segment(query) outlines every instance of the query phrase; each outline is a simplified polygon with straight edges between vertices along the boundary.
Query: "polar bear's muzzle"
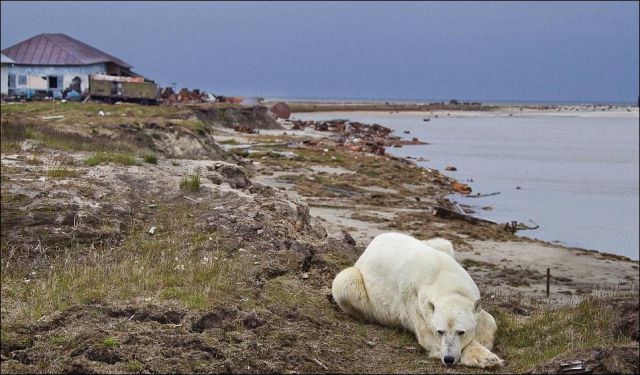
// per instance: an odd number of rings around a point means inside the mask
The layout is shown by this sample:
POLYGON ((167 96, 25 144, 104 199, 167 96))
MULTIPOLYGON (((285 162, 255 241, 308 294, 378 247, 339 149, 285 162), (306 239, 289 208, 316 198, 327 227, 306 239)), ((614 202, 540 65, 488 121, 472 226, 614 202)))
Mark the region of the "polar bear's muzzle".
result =
POLYGON ((455 357, 451 356, 444 356, 443 359, 444 364, 448 366, 453 366, 455 363, 455 357))
POLYGON ((448 333, 443 335, 441 343, 441 357, 442 363, 448 366, 452 366, 458 363, 460 359, 461 355, 461 344, 460 340, 458 336, 448 333))

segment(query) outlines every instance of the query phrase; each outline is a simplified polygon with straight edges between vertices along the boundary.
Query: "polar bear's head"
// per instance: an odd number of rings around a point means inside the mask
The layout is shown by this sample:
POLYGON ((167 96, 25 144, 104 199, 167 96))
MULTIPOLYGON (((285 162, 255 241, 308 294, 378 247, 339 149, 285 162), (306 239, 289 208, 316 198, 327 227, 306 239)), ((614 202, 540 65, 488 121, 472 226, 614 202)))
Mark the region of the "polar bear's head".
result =
POLYGON ((453 295, 436 301, 427 303, 427 309, 429 313, 428 325, 436 339, 440 341, 440 347, 441 359, 444 364, 448 366, 452 366, 459 363, 462 351, 472 340, 474 336, 477 324, 478 314, 481 310, 479 300, 475 302, 460 295, 453 295))

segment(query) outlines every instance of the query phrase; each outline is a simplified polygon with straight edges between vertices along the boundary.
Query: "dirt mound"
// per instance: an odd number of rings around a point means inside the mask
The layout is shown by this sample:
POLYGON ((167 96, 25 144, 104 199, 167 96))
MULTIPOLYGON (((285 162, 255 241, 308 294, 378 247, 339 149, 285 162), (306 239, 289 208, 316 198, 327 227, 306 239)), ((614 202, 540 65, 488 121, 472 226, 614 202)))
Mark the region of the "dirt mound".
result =
POLYGON ((269 112, 267 107, 257 106, 248 108, 197 108, 193 110, 201 121, 208 125, 230 128, 232 129, 237 126, 253 129, 282 129, 281 126, 269 112))
POLYGON ((605 374, 636 374, 639 370, 639 348, 637 343, 622 346, 603 348, 597 348, 586 350, 579 350, 563 356, 556 358, 548 363, 536 367, 529 372, 531 374, 554 373, 562 373, 563 365, 582 361, 582 365, 584 369, 582 373, 605 374))
POLYGON ((154 122, 140 123, 132 123, 120 124, 114 132, 120 134, 126 134, 128 137, 136 139, 138 143, 160 154, 164 154, 168 158, 191 159, 227 160, 234 157, 222 149, 214 140, 210 135, 210 129, 206 126, 191 128, 168 121, 166 124, 159 124, 154 122))
POLYGON ((622 301, 615 307, 618 312, 617 319, 612 324, 612 328, 617 337, 629 337, 637 342, 640 341, 640 330, 639 319, 640 309, 638 300, 630 300, 626 301, 622 301))

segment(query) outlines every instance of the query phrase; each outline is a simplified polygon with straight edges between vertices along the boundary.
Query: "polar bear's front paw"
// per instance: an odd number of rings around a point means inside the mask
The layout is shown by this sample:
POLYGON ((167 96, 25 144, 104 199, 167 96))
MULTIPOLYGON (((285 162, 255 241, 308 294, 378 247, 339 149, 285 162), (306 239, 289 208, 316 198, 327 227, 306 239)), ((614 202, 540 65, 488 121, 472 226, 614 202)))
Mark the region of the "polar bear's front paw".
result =
POLYGON ((462 365, 473 367, 487 368, 499 366, 504 366, 504 361, 500 359, 497 355, 493 353, 478 343, 472 343, 469 347, 465 348, 462 355, 461 362, 462 365))
POLYGON ((501 366, 504 366, 504 361, 499 358, 496 354, 492 353, 490 353, 490 354, 480 359, 478 363, 478 367, 485 368, 501 366))

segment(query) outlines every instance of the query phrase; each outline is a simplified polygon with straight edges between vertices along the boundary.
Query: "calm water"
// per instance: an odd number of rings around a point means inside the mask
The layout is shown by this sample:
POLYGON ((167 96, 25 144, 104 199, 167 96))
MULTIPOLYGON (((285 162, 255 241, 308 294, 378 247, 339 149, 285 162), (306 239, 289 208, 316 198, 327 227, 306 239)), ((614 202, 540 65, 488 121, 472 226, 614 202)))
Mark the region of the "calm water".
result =
POLYGON ((524 235, 571 246, 598 250, 627 256, 634 259, 639 259, 639 126, 637 113, 617 116, 597 114, 580 116, 552 115, 515 116, 484 114, 472 117, 448 117, 432 118, 428 123, 421 120, 428 115, 416 113, 370 113, 348 112, 344 113, 296 113, 294 118, 319 120, 341 118, 388 126, 404 137, 416 137, 431 144, 388 149, 393 155, 428 158, 421 166, 438 169, 444 173, 470 185, 474 192, 487 193, 500 192, 499 195, 483 198, 466 198, 453 194, 452 199, 460 203, 472 205, 476 211, 476 215, 502 222, 514 220, 528 224, 539 223, 540 229, 518 232, 524 235), (457 167, 457 172, 445 172, 444 167, 449 164, 457 167), (489 205, 494 210, 482 210, 489 205))

